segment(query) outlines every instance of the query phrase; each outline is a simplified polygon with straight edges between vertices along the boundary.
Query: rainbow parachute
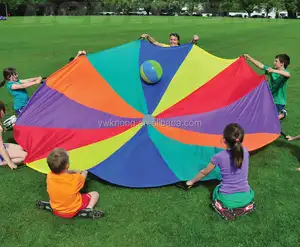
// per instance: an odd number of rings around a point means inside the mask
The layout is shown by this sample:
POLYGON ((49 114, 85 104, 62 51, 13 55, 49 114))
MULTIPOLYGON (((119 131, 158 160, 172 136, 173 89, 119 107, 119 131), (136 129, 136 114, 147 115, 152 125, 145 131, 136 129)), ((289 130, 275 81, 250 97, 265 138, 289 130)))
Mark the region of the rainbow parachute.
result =
MULTIPOLYGON (((70 152, 71 169, 84 169, 101 178, 114 184, 129 187, 156 187, 190 179, 201 169, 208 164, 212 156, 225 148, 222 139, 223 130, 226 125, 233 122, 239 123, 245 130, 244 146, 251 151, 267 145, 276 139, 280 133, 280 126, 272 96, 265 77, 256 74, 242 57, 232 60, 222 59, 212 55, 195 45, 188 44, 177 47, 161 48, 144 41, 139 40, 106 50, 80 57, 50 76, 32 97, 25 109, 16 122, 15 131, 15 140, 29 153, 25 161, 28 166, 43 173, 50 172, 45 158, 54 147, 62 147, 70 152), (163 75, 160 82, 154 85, 148 85, 141 80, 139 68, 142 63, 148 60, 158 61, 163 69, 163 75)), ((217 167, 206 179, 220 179, 220 172, 217 167)))

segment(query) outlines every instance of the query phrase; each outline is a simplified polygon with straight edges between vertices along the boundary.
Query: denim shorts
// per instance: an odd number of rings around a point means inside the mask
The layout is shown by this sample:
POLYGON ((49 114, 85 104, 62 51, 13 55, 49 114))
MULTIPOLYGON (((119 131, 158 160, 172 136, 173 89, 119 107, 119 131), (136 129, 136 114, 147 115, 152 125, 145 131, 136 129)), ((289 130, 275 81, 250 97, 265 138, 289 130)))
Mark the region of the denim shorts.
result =
POLYGON ((280 114, 284 109, 285 111, 285 105, 276 104, 277 113, 280 114))
POLYGON ((24 110, 25 106, 20 108, 16 110, 15 109, 15 113, 17 116, 20 115, 23 110, 24 110))
MULTIPOLYGON (((0 162, 3 162, 4 160, 4 159, 0 154, 0 162)), ((4 143, 4 147, 7 148, 7 147, 4 143)))

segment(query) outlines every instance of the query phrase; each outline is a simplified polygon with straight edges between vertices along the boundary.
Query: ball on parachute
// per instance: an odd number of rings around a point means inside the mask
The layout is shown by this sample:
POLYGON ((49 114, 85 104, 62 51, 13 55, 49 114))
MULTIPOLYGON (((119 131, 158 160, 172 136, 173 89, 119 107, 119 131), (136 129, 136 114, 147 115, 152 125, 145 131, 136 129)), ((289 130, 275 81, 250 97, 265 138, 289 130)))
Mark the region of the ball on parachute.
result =
POLYGON ((155 84, 159 82, 160 81, 163 74, 163 70, 161 66, 157 61, 153 60, 148 60, 144 62, 143 63, 140 67, 140 73, 141 77, 146 83, 151 84, 155 84))

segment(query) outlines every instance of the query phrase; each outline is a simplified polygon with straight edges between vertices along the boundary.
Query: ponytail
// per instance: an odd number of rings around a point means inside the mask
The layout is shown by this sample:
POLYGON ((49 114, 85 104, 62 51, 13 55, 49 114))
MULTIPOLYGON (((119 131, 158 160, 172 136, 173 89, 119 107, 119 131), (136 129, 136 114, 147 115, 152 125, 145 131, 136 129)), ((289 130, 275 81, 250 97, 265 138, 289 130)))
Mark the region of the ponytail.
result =
POLYGON ((232 158, 234 162, 234 165, 237 167, 235 168, 241 169, 244 158, 244 152, 242 144, 238 141, 236 141, 234 145, 233 145, 231 149, 232 153, 232 158))
POLYGON ((231 151, 231 157, 236 168, 241 169, 244 158, 244 149, 242 144, 244 139, 244 132, 243 128, 239 125, 235 123, 233 123, 226 126, 223 132, 223 136, 228 147, 231 151))

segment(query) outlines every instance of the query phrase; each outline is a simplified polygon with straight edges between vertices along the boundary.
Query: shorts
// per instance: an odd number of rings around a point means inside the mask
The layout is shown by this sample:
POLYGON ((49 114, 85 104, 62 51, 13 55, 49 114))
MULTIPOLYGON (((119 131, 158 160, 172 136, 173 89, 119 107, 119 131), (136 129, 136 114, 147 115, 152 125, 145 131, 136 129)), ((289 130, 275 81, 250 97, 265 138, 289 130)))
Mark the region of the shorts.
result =
MULTIPOLYGON (((4 160, 4 159, 0 154, 0 166, 2 166, 2 164, 1 164, 4 160)), ((7 148, 7 146, 8 145, 4 144, 4 147, 7 148)))
POLYGON ((280 114, 284 109, 285 111, 285 105, 277 104, 276 105, 277 113, 280 114))
POLYGON ((16 110, 15 109, 15 113, 17 116, 20 115, 23 110, 24 110, 25 106, 20 108, 16 110))
POLYGON ((248 192, 240 192, 229 194, 224 194, 219 191, 219 190, 221 186, 220 184, 214 189, 212 197, 213 201, 216 200, 220 201, 226 208, 231 209, 243 207, 249 204, 254 198, 254 192, 250 187, 250 191, 248 192))
POLYGON ((82 199, 82 203, 81 207, 77 210, 77 212, 72 213, 68 214, 64 214, 57 212, 56 213, 53 209, 53 212, 54 214, 63 218, 72 218, 78 214, 79 212, 80 211, 86 208, 88 205, 91 199, 91 195, 89 194, 81 194, 82 199))

